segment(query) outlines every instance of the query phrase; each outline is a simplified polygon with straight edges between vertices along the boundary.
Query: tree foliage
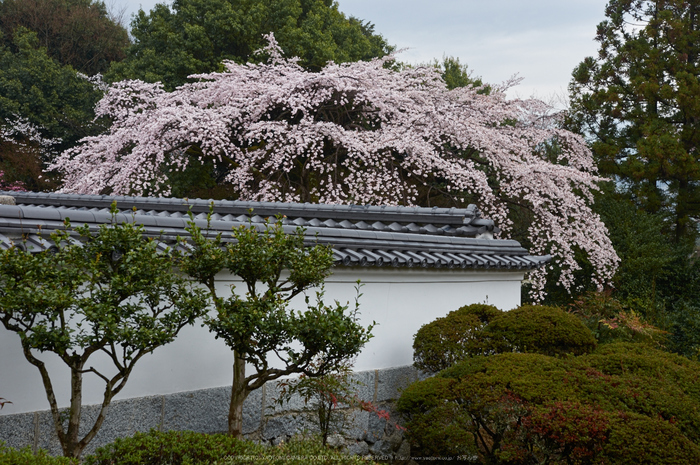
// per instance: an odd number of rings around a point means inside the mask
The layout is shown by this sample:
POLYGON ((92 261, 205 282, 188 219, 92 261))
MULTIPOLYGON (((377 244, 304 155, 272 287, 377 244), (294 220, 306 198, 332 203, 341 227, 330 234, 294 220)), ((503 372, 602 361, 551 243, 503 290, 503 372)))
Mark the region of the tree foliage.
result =
POLYGON ((21 182, 10 182, 5 179, 5 173, 2 171, 0 171, 0 190, 7 191, 25 191, 24 186, 21 182))
POLYGON ((19 27, 23 27, 36 33, 39 45, 47 51, 48 55, 62 65, 69 65, 79 72, 90 76, 107 71, 111 62, 122 60, 125 56, 125 49, 130 43, 126 29, 112 20, 104 2, 89 0, 1 0, 0 5, 0 29, 4 33, 5 46, 13 48, 12 38, 19 27))
POLYGON ((233 233, 237 242, 222 247, 220 235, 210 238, 193 223, 189 229, 195 249, 184 263, 183 270, 207 289, 216 314, 205 321, 209 329, 232 349, 234 356, 234 368, 231 400, 228 421, 229 433, 234 436, 242 435, 242 405, 249 393, 261 387, 268 381, 299 372, 309 377, 317 377, 332 373, 343 367, 349 358, 356 356, 371 336, 372 326, 364 328, 359 324, 357 302, 354 311, 347 312, 348 306, 336 302, 332 305, 324 304, 322 291, 317 292, 315 302, 305 295, 306 308, 303 312, 289 309, 290 302, 294 297, 321 285, 330 272, 333 261, 331 250, 324 246, 305 247, 303 230, 285 231, 280 221, 258 231, 254 226, 237 228, 233 233), (215 285, 215 276, 222 271, 227 271, 243 280, 245 294, 233 292, 227 297, 220 296, 215 285), (246 363, 254 367, 254 372, 246 376, 246 363))
POLYGON ((600 45, 598 58, 587 57, 574 71, 571 85, 572 127, 590 137, 593 151, 602 174, 611 176, 630 189, 646 211, 652 214, 663 211, 672 214, 671 230, 677 242, 694 232, 690 219, 700 213, 700 169, 698 149, 700 133, 696 116, 700 108, 700 3, 694 0, 610 0, 606 9, 607 19, 598 26, 596 40, 600 45))
POLYGON ((102 95, 101 90, 86 80, 87 76, 106 71, 110 62, 124 57, 124 49, 129 43, 126 30, 111 20, 104 3, 90 0, 1 0, 0 5, 0 154, 0 169, 9 183, 19 183, 31 190, 55 190, 57 184, 52 174, 43 172, 46 163, 52 161, 56 153, 73 146, 82 137, 98 133, 102 127, 94 122, 94 106, 102 95))
POLYGON ((666 332, 650 324, 644 317, 642 313, 625 306, 614 296, 610 289, 603 292, 589 292, 576 298, 570 307, 570 312, 578 317, 589 329, 599 344, 604 344, 614 342, 630 342, 643 343, 663 347, 667 345, 667 336, 666 332))
POLYGON ((669 225, 674 221, 666 212, 650 213, 643 208, 631 193, 624 193, 606 186, 598 196, 594 208, 608 228, 611 241, 621 260, 620 265, 613 279, 613 287, 603 295, 596 295, 592 286, 582 287, 582 291, 587 291, 585 296, 560 301, 565 305, 572 303, 577 307, 583 306, 580 312, 600 341, 610 339, 637 340, 644 339, 662 344, 670 350, 691 357, 697 357, 700 352, 699 320, 700 310, 697 304, 700 298, 700 264, 695 253, 695 241, 689 236, 677 243, 673 240, 669 225))
MULTIPOLYGON (((534 253, 551 253, 562 271, 558 282, 569 290, 573 271, 578 267, 572 256, 575 248, 586 253, 594 266, 592 280, 601 287, 612 275, 618 261, 599 219, 587 206, 598 181, 589 151, 581 138, 557 127, 547 105, 537 100, 505 100, 504 89, 495 89, 488 95, 471 86, 449 90, 433 67, 395 71, 384 67, 392 58, 341 65, 330 64, 317 73, 304 70, 293 60, 284 59, 273 37, 269 36, 269 63, 240 65, 228 61, 226 72, 198 75, 201 80, 166 93, 160 85, 134 81, 115 83, 98 105, 97 113, 115 121, 107 134, 86 139, 84 144, 63 154, 53 167, 65 173, 64 192, 136 194, 168 193, 167 170, 213 160, 225 169, 220 177, 239 199, 363 204, 448 205, 476 204, 507 233, 512 224, 508 214, 513 203, 533 212, 528 231, 534 253), (542 149, 548 141, 557 141, 561 149, 555 164, 542 149)), ((541 285, 541 273, 532 278, 541 285)))
POLYGON ((700 102, 700 59, 699 2, 674 0, 610 0, 606 8, 606 20, 599 24, 596 39, 600 46, 598 56, 586 58, 574 71, 571 86, 571 117, 567 123, 570 128, 588 136, 600 172, 613 178, 614 186, 607 189, 595 207, 610 231, 613 244, 621 259, 621 265, 613 281, 616 290, 612 297, 620 302, 626 314, 636 313, 669 334, 667 347, 689 356, 697 356, 699 342, 696 336, 699 265, 694 255, 697 230, 695 219, 700 211, 697 114, 700 102))
POLYGON ((542 354, 510 353, 469 358, 429 379, 415 383, 406 389, 398 402, 398 409, 409 416, 408 433, 413 443, 412 453, 419 455, 478 459, 483 463, 613 463, 620 464, 693 463, 700 459, 700 416, 698 410, 700 395, 696 380, 699 367, 696 362, 640 344, 616 343, 601 346, 593 353, 576 357, 550 357, 542 354))
POLYGON ((489 93, 490 87, 484 84, 481 78, 473 76, 473 72, 469 69, 467 64, 461 63, 458 57, 448 56, 443 56, 442 60, 435 59, 427 65, 434 67, 439 70, 442 77, 448 89, 451 90, 460 87, 484 87, 483 93, 489 93))
POLYGON ((58 184, 50 174, 43 172, 44 160, 48 159, 55 154, 55 146, 59 141, 42 137, 38 128, 24 118, 18 117, 13 120, 5 120, 5 126, 0 125, 0 170, 2 177, 1 190, 54 190, 58 184))
MULTIPOLYGON (((3 45, 0 49, 0 69, 4 70, 0 76, 0 116, 4 121, 4 127, 12 127, 12 123, 27 123, 34 126, 34 131, 48 143, 52 143, 58 151, 75 144, 80 138, 90 135, 89 124, 94 117, 93 108, 102 95, 91 82, 78 76, 70 66, 62 66, 48 56, 46 49, 40 47, 36 34, 30 30, 20 27, 14 33, 12 46, 3 45)), ((22 130, 23 135, 29 136, 31 128, 22 130)))
POLYGON ((652 213, 639 208, 630 196, 621 194, 607 188, 596 203, 596 209, 605 223, 609 226, 610 238, 621 261, 613 281, 617 298, 623 302, 637 305, 643 309, 656 305, 661 301, 666 293, 662 285, 669 270, 673 265, 674 259, 679 253, 687 255, 688 251, 686 247, 675 245, 664 232, 668 227, 668 218, 662 213, 652 213), (687 250, 680 252, 679 247, 687 250))
POLYGON ((36 33, 19 26, 13 33, 11 45, 0 44, 0 139, 0 166, 9 182, 21 182, 30 189, 49 189, 55 187, 47 173, 41 173, 46 163, 51 162, 57 153, 75 145, 80 138, 98 133, 101 127, 99 122, 94 122, 94 106, 103 95, 93 82, 79 76, 71 66, 62 66, 48 55, 45 48, 40 47, 36 33))
POLYGON ((273 31, 286 54, 300 57, 300 66, 318 71, 330 61, 338 63, 370 59, 385 55, 392 49, 382 36, 375 34, 371 24, 352 17, 348 18, 339 10, 336 2, 328 0, 177 0, 170 7, 162 3, 156 5, 148 14, 141 9, 131 24, 134 41, 124 62, 115 63, 109 74, 110 80, 139 79, 148 82, 162 82, 166 90, 172 90, 188 81, 188 76, 222 70, 221 62, 229 59, 243 64, 254 57, 254 52, 266 44, 263 35, 273 31))
POLYGON ((0 253, 0 318, 5 328, 19 335, 25 358, 39 370, 49 403, 54 427, 65 456, 77 458, 101 427, 111 400, 125 385, 135 365, 144 355, 173 340, 181 328, 192 323, 206 308, 206 299, 175 269, 171 253, 159 251, 154 241, 143 237, 142 228, 128 223, 101 226, 96 235, 86 226, 73 228, 68 222, 65 229, 51 234, 51 249, 34 253, 21 243, 0 253), (84 436, 80 438, 82 382, 85 375, 97 376, 105 382, 105 390, 99 414, 84 436), (71 396, 66 425, 45 363, 39 353, 55 353, 71 372, 70 388, 71 396), (93 356, 100 353, 107 355, 110 366, 91 365, 93 356))

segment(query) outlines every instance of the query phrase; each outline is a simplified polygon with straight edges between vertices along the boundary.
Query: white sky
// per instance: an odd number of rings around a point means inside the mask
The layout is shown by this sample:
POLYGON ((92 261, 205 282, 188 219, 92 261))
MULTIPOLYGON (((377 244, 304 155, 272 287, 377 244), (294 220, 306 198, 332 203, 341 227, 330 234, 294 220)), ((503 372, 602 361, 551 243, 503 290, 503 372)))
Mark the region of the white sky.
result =
MULTIPOLYGON (((521 84, 510 91, 508 95, 525 97, 534 96, 547 100, 557 96, 565 96, 572 71, 585 57, 596 55, 597 46, 594 40, 597 24, 604 19, 605 0, 337 0, 341 12, 375 24, 375 32, 382 34, 391 45, 408 49, 398 56, 400 60, 411 63, 423 63, 445 55, 457 57, 486 82, 500 83, 517 73, 523 80, 521 84)), ((126 19, 139 9, 150 10, 158 0, 115 0, 116 4, 126 6, 126 19)))

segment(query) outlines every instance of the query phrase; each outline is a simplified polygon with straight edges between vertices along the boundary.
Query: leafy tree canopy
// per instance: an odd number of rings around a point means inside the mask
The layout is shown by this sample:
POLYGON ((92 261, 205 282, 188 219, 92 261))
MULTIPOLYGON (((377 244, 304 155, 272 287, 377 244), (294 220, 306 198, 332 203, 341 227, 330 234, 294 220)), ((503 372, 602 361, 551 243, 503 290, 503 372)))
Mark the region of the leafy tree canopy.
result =
POLYGON ((174 0, 172 7, 158 3, 148 14, 141 9, 131 24, 134 41, 125 60, 114 64, 108 76, 109 80, 138 79, 148 82, 162 82, 167 91, 185 83, 189 75, 223 70, 222 61, 229 60, 244 63, 255 57, 252 55, 266 44, 263 35, 273 31, 282 48, 288 56, 298 56, 302 67, 318 71, 330 61, 338 63, 370 59, 388 54, 392 49, 383 37, 374 33, 373 25, 352 17, 348 18, 339 10, 336 2, 327 0, 174 0))
POLYGON ((63 65, 70 65, 77 71, 91 76, 106 71, 112 61, 119 61, 125 57, 125 49, 130 43, 126 29, 112 20, 104 2, 91 0, 0 0, 0 28, 3 32, 6 46, 13 47, 12 37, 20 26, 35 32, 40 46, 47 50, 48 55, 63 65))
POLYGON ((586 281, 585 271, 591 269, 591 264, 583 263, 577 282, 582 283, 581 290, 588 292, 586 297, 574 299, 556 290, 552 283, 547 284, 548 299, 561 305, 573 304, 578 308, 580 303, 584 303, 581 313, 601 341, 610 331, 610 327, 602 322, 623 319, 641 320, 631 325, 638 327, 629 335, 635 337, 651 337, 662 340, 668 349, 686 356, 696 358, 700 355, 700 306, 700 262, 697 258, 695 241, 689 236, 677 243, 669 238, 669 226, 673 221, 668 212, 651 213, 640 206, 632 193, 622 192, 607 182, 595 201, 594 210, 600 214, 610 233, 610 239, 621 260, 613 280, 613 287, 603 295, 594 295, 594 286, 586 281), (657 333, 653 331, 647 324, 655 325, 657 333))
POLYGON ((0 170, 0 190, 7 191, 25 191, 24 185, 20 182, 8 182, 5 178, 5 172, 0 170))
POLYGON ((215 316, 206 319, 206 324, 213 333, 224 341, 234 352, 234 370, 228 421, 229 433, 234 436, 242 435, 243 403, 249 393, 263 386, 267 382, 287 375, 301 373, 310 377, 320 377, 332 373, 345 366, 349 360, 356 356, 371 337, 372 326, 365 328, 359 324, 357 301, 354 311, 347 311, 349 307, 338 302, 328 305, 323 300, 323 292, 318 290, 330 272, 333 263, 332 250, 324 246, 304 247, 304 230, 286 231, 280 221, 266 225, 265 231, 259 231, 252 225, 234 230, 235 242, 222 247, 220 234, 214 238, 207 238, 207 233, 191 223, 189 229, 194 247, 192 254, 183 262, 183 271, 206 288, 216 312, 215 316), (233 293, 229 296, 220 296, 216 289, 215 278, 223 269, 239 277, 245 285, 244 293, 233 293), (290 301, 296 296, 308 291, 317 286, 315 302, 305 294, 306 308, 302 311, 290 308, 290 301), (246 364, 254 368, 253 373, 246 375, 246 364))
POLYGON ((75 145, 80 138, 96 133, 100 126, 94 122, 94 106, 103 94, 91 81, 77 75, 70 65, 63 66, 49 56, 45 48, 40 47, 36 33, 20 26, 15 31, 10 45, 0 44, 0 168, 6 172, 6 181, 22 182, 30 189, 49 187, 41 175, 42 164, 52 161, 55 154, 75 145))
POLYGON ((671 230, 677 242, 695 233, 691 218, 700 214, 700 134, 697 115, 700 109, 700 2, 683 0, 610 0, 606 9, 607 19, 598 26, 596 40, 600 45, 598 58, 588 57, 574 70, 570 87, 572 116, 569 125, 590 138, 593 151, 602 174, 609 175, 632 192, 642 207, 649 213, 664 211, 672 215, 671 230))
MULTIPOLYGON (((443 56, 442 60, 435 59, 426 65, 435 67, 439 70, 447 88, 451 90, 460 87, 465 87, 470 86, 477 87, 484 86, 482 78, 473 76, 473 72, 469 69, 467 64, 461 63, 458 57, 448 56, 443 56)), ((485 86, 483 92, 488 94, 489 90, 489 86, 485 86)))
POLYGON ((104 3, 90 0, 0 0, 0 167, 7 183, 19 183, 31 190, 52 190, 56 188, 55 176, 42 172, 47 162, 51 162, 56 153, 73 146, 83 137, 97 133, 102 128, 94 122, 94 106, 102 95, 99 77, 87 78, 107 70, 110 62, 124 58, 124 49, 129 43, 126 30, 111 20, 104 3))
POLYGON ((143 237, 142 228, 131 224, 103 225, 94 236, 88 226, 73 228, 66 222, 66 229, 52 234, 53 247, 43 252, 33 252, 20 244, 0 252, 0 320, 6 329, 18 334, 26 360, 39 370, 49 403, 53 425, 65 456, 77 458, 101 428, 110 402, 124 387, 135 365, 143 356, 172 341, 183 327, 190 324, 206 310, 207 304, 201 292, 176 269, 171 252, 162 252, 155 241, 143 237), (70 389, 71 395, 67 422, 60 411, 50 374, 40 354, 48 352, 57 355, 71 373, 70 389), (84 376, 96 376, 104 381, 105 387, 102 404, 93 424, 81 429, 81 411, 83 380, 84 376), (104 353, 113 364, 92 366, 91 359, 97 353, 104 353))

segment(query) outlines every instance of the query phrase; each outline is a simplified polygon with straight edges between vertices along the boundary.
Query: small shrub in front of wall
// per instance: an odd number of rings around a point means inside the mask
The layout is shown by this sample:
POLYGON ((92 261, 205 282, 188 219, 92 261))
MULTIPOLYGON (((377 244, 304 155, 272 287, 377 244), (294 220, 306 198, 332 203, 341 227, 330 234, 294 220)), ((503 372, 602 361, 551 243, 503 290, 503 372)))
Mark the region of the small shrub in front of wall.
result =
POLYGON ((297 379, 279 381, 277 385, 280 390, 280 395, 274 402, 280 406, 291 401, 295 395, 300 396, 309 411, 309 417, 314 425, 318 427, 322 445, 326 446, 330 434, 335 433, 341 434, 347 425, 347 412, 342 409, 353 409, 358 408, 392 424, 398 430, 405 429, 396 422, 391 420, 391 415, 389 411, 382 409, 374 402, 362 400, 358 394, 358 388, 365 384, 352 378, 351 366, 349 362, 337 372, 318 377, 309 377, 303 374, 297 379))
POLYGON ((129 438, 118 439, 113 443, 100 448, 92 455, 86 457, 85 465, 140 465, 144 464, 155 465, 184 465, 207 464, 230 465, 258 465, 269 464, 300 465, 311 464, 356 465, 369 463, 359 457, 349 456, 324 447, 319 439, 294 439, 278 446, 269 446, 235 438, 224 434, 207 434, 188 431, 175 431, 161 432, 152 429, 149 433, 137 433, 129 438))
POLYGON ((55 457, 48 455, 45 451, 39 450, 35 455, 29 447, 18 450, 7 447, 0 441, 0 465, 78 465, 78 461, 64 457, 55 457))
POLYGON ((490 348, 488 339, 484 337, 482 329, 492 320, 503 313, 495 307, 483 304, 472 304, 458 309, 421 327, 416 334, 413 345, 414 351, 414 364, 418 369, 434 373, 449 367, 468 356, 480 355, 488 353, 490 348))
POLYGON ((484 329, 484 333, 488 338, 495 353, 513 352, 530 353, 538 353, 551 356, 558 356, 567 354, 580 355, 591 353, 596 347, 596 340, 591 331, 575 316, 555 307, 532 305, 525 305, 495 317, 484 329))

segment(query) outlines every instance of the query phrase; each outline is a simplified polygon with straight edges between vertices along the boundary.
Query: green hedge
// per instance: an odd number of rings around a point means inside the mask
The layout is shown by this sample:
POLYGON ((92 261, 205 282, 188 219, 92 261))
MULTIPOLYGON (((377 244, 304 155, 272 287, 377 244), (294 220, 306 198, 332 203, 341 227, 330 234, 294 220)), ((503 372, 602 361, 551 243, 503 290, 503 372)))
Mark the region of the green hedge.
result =
POLYGON ((570 459, 575 463, 700 463, 700 363, 641 344, 616 343, 601 346, 593 353, 579 356, 558 357, 529 353, 507 353, 469 358, 429 379, 412 384, 402 394, 397 404, 397 409, 408 417, 408 437, 412 442, 414 455, 433 456, 477 456, 486 463, 566 463, 570 459))
POLYGON ((486 326, 484 331, 493 345, 495 353, 515 352, 539 353, 552 356, 557 356, 569 354, 580 355, 592 352, 596 347, 596 340, 592 333, 579 318, 556 307, 532 305, 525 305, 508 312, 505 312, 486 326))
MULTIPOLYGON (((84 458, 84 465, 211 465, 303 465, 307 464, 328 465, 357 465, 374 463, 357 456, 350 456, 323 446, 318 438, 299 440, 295 439, 276 447, 259 444, 250 441, 236 439, 224 434, 206 434, 187 431, 177 431, 161 432, 152 429, 149 433, 136 433, 133 437, 118 439, 113 443, 97 449, 95 453, 84 458)), ((62 457, 53 457, 40 450, 35 456, 28 448, 17 450, 6 447, 0 441, 0 465, 78 465, 77 461, 62 457)))
POLYGON ((579 355, 592 352, 596 346, 596 340, 591 332, 579 318, 556 307, 526 305, 507 312, 502 312, 495 307, 483 304, 476 304, 462 307, 421 327, 414 338, 414 365, 422 370, 434 373, 447 368, 468 357, 508 352, 526 352, 557 356, 570 354, 579 355))
POLYGON ((0 465, 77 465, 79 462, 63 457, 57 457, 49 456, 44 450, 39 450, 35 455, 29 447, 18 450, 7 447, 0 440, 0 465))
POLYGON ((85 465, 140 465, 144 464, 155 465, 193 465, 197 464, 242 465, 258 465, 267 464, 294 465, 315 464, 352 465, 367 464, 361 457, 349 456, 322 446, 320 439, 292 440, 280 446, 274 447, 237 439, 225 434, 205 434, 188 431, 176 431, 160 432, 152 429, 149 433, 138 433, 128 438, 118 439, 113 443, 97 449, 96 453, 85 458, 85 465))
POLYGON ((449 367, 468 356, 487 354, 490 350, 490 346, 482 331, 485 325, 502 314, 495 306, 482 304, 472 304, 458 309, 421 327, 415 336, 413 347, 414 351, 414 365, 419 369, 433 373, 449 367))

